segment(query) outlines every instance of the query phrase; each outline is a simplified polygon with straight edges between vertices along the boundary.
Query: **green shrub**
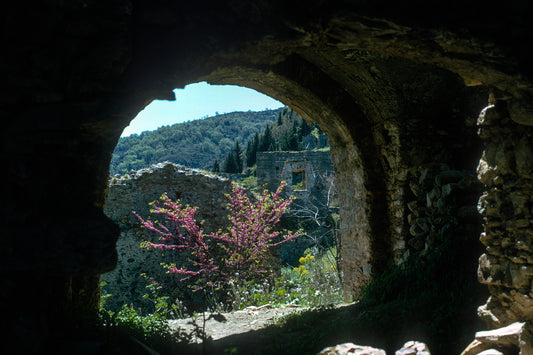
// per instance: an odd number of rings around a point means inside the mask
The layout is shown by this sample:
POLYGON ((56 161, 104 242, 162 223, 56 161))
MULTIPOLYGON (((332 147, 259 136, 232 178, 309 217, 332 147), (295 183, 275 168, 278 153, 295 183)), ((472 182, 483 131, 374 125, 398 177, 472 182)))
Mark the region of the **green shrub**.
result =
MULTIPOLYGON (((154 310, 149 313, 143 314, 141 310, 136 310, 133 306, 123 305, 120 311, 116 313, 105 309, 105 302, 107 298, 112 297, 112 295, 103 293, 101 297, 100 306, 100 322, 102 326, 108 330, 114 329, 124 331, 137 339, 152 345, 161 346, 161 344, 178 343, 183 341, 188 342, 188 339, 181 334, 173 334, 168 323, 168 319, 182 315, 181 311, 178 306, 168 303, 168 297, 164 297, 159 295, 162 285, 149 278, 146 279, 150 282, 147 287, 148 293, 143 298, 151 300, 154 305, 154 310)), ((105 288, 105 281, 100 286, 105 288)))
POLYGON ((268 303, 274 306, 293 304, 302 306, 313 307, 342 303, 342 291, 335 259, 336 249, 334 248, 313 256, 310 250, 306 250, 305 256, 300 258, 298 267, 284 267, 281 271, 281 275, 272 281, 265 280, 261 283, 251 281, 241 284, 231 283, 231 290, 229 295, 232 300, 233 309, 242 309, 249 306, 260 306, 268 303))

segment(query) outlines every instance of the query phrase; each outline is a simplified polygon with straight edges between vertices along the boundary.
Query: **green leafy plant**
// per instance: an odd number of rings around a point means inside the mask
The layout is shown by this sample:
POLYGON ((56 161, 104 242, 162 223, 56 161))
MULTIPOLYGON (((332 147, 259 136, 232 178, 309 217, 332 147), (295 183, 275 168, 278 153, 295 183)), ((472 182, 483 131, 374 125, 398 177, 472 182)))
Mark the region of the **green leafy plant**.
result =
MULTIPOLYGON (((124 331, 138 339, 149 344, 168 342, 177 342, 185 340, 178 334, 173 334, 168 323, 168 318, 171 313, 172 306, 168 304, 166 297, 160 297, 157 295, 158 289, 150 283, 147 287, 153 298, 156 308, 154 312, 143 314, 140 309, 136 310, 133 306, 123 305, 120 311, 116 312, 110 311, 105 309, 105 302, 107 298, 112 297, 112 295, 104 293, 101 298, 100 305, 100 322, 103 327, 109 330, 114 329, 118 329, 124 331)), ((105 287, 105 283, 101 283, 101 287, 105 287)))
POLYGON ((265 190, 256 201, 252 202, 244 190, 233 183, 232 194, 228 196, 229 224, 225 231, 206 234, 195 219, 196 209, 171 200, 164 194, 159 201, 154 201, 151 212, 165 217, 165 222, 153 222, 149 218, 145 220, 134 212, 141 222, 143 227, 159 236, 158 242, 144 241, 140 247, 170 252, 185 253, 188 257, 187 263, 179 266, 174 263, 165 265, 169 273, 176 274, 180 281, 197 280, 193 287, 196 291, 208 288, 220 289, 233 280, 241 282, 266 279, 273 273, 269 261, 271 248, 299 237, 298 233, 281 233, 276 227, 281 217, 292 203, 293 198, 285 199, 281 197, 282 189, 286 186, 283 181, 273 194, 265 190))
POLYGON ((281 275, 272 281, 266 280, 260 283, 252 281, 245 283, 230 283, 231 288, 230 293, 234 309, 242 309, 249 306, 260 306, 268 303, 277 306, 290 304, 311 307, 342 303, 342 290, 336 267, 336 262, 334 256, 335 251, 324 251, 315 257, 310 250, 306 250, 305 256, 300 258, 298 267, 284 267, 281 271, 281 275))

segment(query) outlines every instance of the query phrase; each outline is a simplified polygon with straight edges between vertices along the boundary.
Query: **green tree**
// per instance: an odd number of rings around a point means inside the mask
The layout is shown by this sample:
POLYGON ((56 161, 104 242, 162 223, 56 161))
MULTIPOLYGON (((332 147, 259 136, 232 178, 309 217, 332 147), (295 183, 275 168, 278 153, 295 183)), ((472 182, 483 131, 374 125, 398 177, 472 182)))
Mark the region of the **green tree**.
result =
POLYGON ((223 163, 222 170, 223 172, 228 173, 237 173, 238 171, 237 163, 235 157, 234 151, 230 151, 226 156, 223 163))
POLYGON ((311 132, 311 128, 303 118, 302 117, 301 122, 299 128, 299 134, 302 138, 310 134, 311 132))
POLYGON ((261 152, 265 151, 269 151, 274 142, 272 134, 271 125, 267 125, 267 126, 263 134, 261 135, 258 147, 258 151, 261 152))
POLYGON ((223 164, 223 171, 227 173, 241 173, 243 168, 241 154, 241 149, 238 141, 236 141, 234 146, 232 150, 227 154, 223 164))
POLYGON ((215 159, 222 163, 227 153, 232 150, 235 141, 244 142, 251 140, 255 133, 262 132, 267 125, 275 121, 281 109, 261 112, 235 112, 214 117, 161 127, 157 130, 140 134, 135 134, 120 139, 115 149, 110 166, 110 175, 123 174, 132 169, 146 168, 151 164, 167 160, 194 168, 212 169, 215 159))
POLYGON ((235 161, 237 169, 237 173, 241 173, 243 169, 243 164, 241 154, 242 152, 239 143, 239 141, 237 140, 234 147, 233 152, 233 153, 235 157, 235 161))
POLYGON ((213 165, 212 172, 216 173, 220 172, 220 168, 218 160, 215 160, 214 164, 213 165))
POLYGON ((248 142, 245 152, 246 152, 246 163, 247 167, 251 167, 255 165, 256 163, 257 154, 259 142, 259 133, 258 135, 257 131, 252 140, 248 142))

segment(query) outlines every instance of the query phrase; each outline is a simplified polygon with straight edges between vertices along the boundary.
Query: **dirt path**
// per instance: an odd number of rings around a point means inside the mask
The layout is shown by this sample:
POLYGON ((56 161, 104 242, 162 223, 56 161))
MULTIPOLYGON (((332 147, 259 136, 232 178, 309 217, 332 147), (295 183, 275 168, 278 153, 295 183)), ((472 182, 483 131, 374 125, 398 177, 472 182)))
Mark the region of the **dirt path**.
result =
MULTIPOLYGON (((251 330, 257 330, 275 322, 284 316, 289 314, 307 309, 303 307, 292 307, 284 306, 275 308, 268 304, 260 307, 249 306, 243 310, 227 313, 205 313, 205 331, 206 335, 211 336, 214 341, 228 336, 247 332, 251 330)), ((195 318, 188 318, 169 321, 170 327, 175 331, 180 331, 189 334, 193 334, 194 328, 198 326, 202 328, 204 322, 202 314, 195 318)), ((196 337, 191 339, 199 344, 200 340, 196 337)))

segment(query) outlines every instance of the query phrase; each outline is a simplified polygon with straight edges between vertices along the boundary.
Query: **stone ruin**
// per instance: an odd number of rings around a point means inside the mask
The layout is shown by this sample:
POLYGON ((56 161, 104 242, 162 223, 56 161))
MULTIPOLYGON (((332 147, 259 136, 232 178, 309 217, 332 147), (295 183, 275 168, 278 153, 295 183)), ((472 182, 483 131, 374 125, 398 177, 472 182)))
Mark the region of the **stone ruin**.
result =
POLYGON ((164 162, 111 179, 104 210, 105 214, 120 227, 120 235, 117 242, 118 262, 115 269, 101 276, 101 280, 107 282, 103 293, 113 295, 106 299, 106 308, 117 312, 123 304, 133 304, 136 309, 141 308, 149 309, 148 301, 143 300, 142 296, 148 292, 146 288, 147 280, 141 276, 142 273, 165 285, 165 294, 174 300, 179 296, 184 303, 201 302, 188 290, 187 286, 176 281, 176 276, 167 274, 161 263, 177 262, 176 256, 171 253, 161 253, 140 248, 140 242, 148 240, 154 241, 154 236, 140 226, 139 220, 132 214, 133 210, 146 219, 150 214, 150 202, 158 199, 164 193, 173 200, 180 200, 182 204, 198 207, 196 218, 202 225, 205 232, 215 232, 227 225, 227 206, 228 200, 225 194, 231 193, 231 181, 227 179, 205 173, 168 162, 164 162))
POLYGON ((491 329, 520 322, 531 328, 532 277, 533 71, 530 62, 533 45, 529 1, 509 0, 494 7, 484 1, 454 2, 441 0, 416 3, 416 10, 399 1, 310 1, 303 7, 291 1, 182 2, 127 0, 69 2, 53 1, 11 4, 4 23, 4 53, 0 59, 3 91, 1 98, 3 166, 5 170, 3 217, 0 311, 11 327, 3 335, 23 352, 38 352, 64 339, 88 306, 94 312, 99 300, 99 275, 114 269, 117 262, 116 244, 121 229, 104 214, 111 154, 123 129, 153 99, 175 100, 172 90, 196 82, 239 85, 255 89, 287 104, 310 122, 317 122, 329 138, 339 195, 341 260, 345 295, 355 294, 362 283, 387 269, 387 261, 401 262, 407 253, 425 250, 435 231, 443 228, 441 212, 452 211, 449 217, 470 220, 475 228, 471 198, 481 188, 479 235, 483 248, 478 274, 490 296, 479 312, 491 329), (450 175, 455 177, 446 183, 440 178, 450 175), (472 174, 476 174, 481 184, 473 183, 472 174))
POLYGON ((256 173, 258 186, 274 192, 282 181, 286 181, 287 186, 284 193, 288 196, 292 194, 295 198, 286 217, 298 220, 308 227, 303 236, 291 243, 281 245, 280 250, 282 263, 296 265, 298 259, 307 248, 317 246, 322 248, 334 245, 336 241, 336 226, 331 224, 327 217, 332 213, 338 213, 334 168, 329 151, 280 151, 276 152, 258 152, 256 173))

